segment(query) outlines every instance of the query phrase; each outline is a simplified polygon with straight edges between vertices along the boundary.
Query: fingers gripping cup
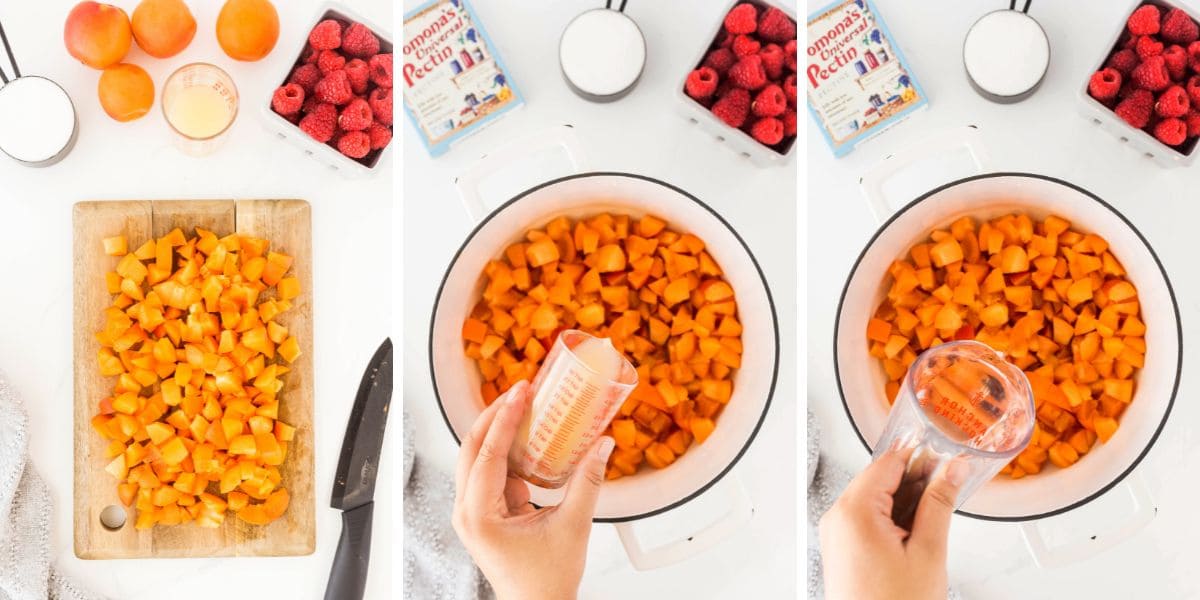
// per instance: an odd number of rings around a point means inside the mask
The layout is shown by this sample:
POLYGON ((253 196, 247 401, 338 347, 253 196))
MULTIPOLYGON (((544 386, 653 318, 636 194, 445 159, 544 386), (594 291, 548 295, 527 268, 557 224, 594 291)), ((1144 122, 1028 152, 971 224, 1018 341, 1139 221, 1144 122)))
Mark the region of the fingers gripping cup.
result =
POLYGON ((638 382, 637 369, 605 338, 598 338, 577 330, 566 330, 559 335, 531 385, 532 404, 526 412, 509 455, 509 470, 535 485, 553 489, 564 485, 587 451, 602 434, 638 382))
POLYGON ((1036 417, 1033 395, 1028 379, 1022 371, 989 346, 975 341, 959 341, 943 344, 925 351, 910 367, 892 407, 885 429, 875 447, 874 456, 878 457, 890 448, 912 448, 904 476, 894 496, 892 517, 897 524, 909 531, 921 496, 935 474, 948 468, 951 462, 959 462, 964 473, 955 506, 959 506, 982 484, 993 477, 1027 446, 1032 436, 1036 417))

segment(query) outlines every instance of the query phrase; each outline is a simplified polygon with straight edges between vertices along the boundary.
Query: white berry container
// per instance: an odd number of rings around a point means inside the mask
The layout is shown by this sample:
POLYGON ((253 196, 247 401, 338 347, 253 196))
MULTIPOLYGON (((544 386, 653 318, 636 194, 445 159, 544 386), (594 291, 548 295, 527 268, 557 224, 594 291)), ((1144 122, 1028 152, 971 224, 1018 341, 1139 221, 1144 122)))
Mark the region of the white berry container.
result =
POLYGON ((792 139, 785 152, 781 153, 759 142, 742 130, 730 126, 719 119, 707 108, 687 95, 684 90, 687 76, 702 64, 714 41, 722 31, 725 17, 733 7, 746 1, 760 7, 773 7, 784 11, 799 27, 795 9, 791 4, 774 0, 736 0, 727 5, 720 14, 716 24, 708 36, 704 38, 706 42, 696 58, 688 64, 675 90, 679 114, 711 135, 717 141, 758 166, 773 166, 786 164, 792 160, 796 152, 798 135, 792 139))
MULTIPOLYGON (((318 142, 304 132, 300 128, 272 110, 270 97, 262 104, 261 113, 265 124, 274 134, 331 169, 349 177, 360 177, 369 175, 377 171, 379 166, 386 163, 395 140, 383 149, 371 152, 360 161, 344 155, 333 146, 318 142)), ((295 52, 290 55, 295 58, 288 65, 276 87, 286 83, 292 71, 298 63, 307 45, 308 35, 317 24, 326 19, 335 19, 345 23, 358 22, 370 29, 380 41, 380 53, 389 53, 393 51, 393 44, 388 30, 354 12, 339 2, 327 2, 320 7, 315 16, 304 30, 295 52)))
POLYGON ((1157 5, 1164 13, 1171 8, 1181 8, 1195 21, 1197 12, 1186 4, 1180 2, 1170 3, 1158 1, 1134 0, 1125 12, 1114 35, 1110 37, 1098 61, 1083 79, 1078 90, 1081 112, 1091 122, 1112 135, 1121 142, 1163 167, 1189 166, 1195 158, 1200 141, 1193 139, 1187 142, 1178 150, 1159 141, 1150 133, 1133 127, 1117 116, 1113 110, 1089 95, 1088 88, 1091 75, 1103 68, 1125 33, 1128 17, 1139 7, 1145 4, 1157 5))

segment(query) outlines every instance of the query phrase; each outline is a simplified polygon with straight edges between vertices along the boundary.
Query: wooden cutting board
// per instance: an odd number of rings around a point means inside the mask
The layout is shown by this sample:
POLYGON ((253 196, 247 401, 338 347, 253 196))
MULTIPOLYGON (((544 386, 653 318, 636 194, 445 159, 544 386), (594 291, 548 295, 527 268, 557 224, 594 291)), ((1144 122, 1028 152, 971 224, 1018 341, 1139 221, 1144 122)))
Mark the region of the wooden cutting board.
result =
POLYGON ((246 200, 242 201, 125 201, 81 202, 74 206, 74 449, 74 536, 76 556, 85 559, 307 555, 315 550, 314 498, 311 231, 310 204, 300 200, 246 200), (104 470, 106 442, 89 425, 99 402, 110 395, 116 377, 101 377, 97 360, 99 345, 93 334, 103 328, 103 310, 113 301, 105 286, 105 273, 114 270, 118 259, 104 254, 101 239, 125 234, 131 251, 151 237, 162 237, 177 226, 191 238, 197 226, 222 236, 236 232, 270 240, 271 248, 294 257, 292 272, 301 281, 302 293, 279 319, 298 340, 302 353, 284 379, 286 384, 280 394, 280 419, 298 428, 280 472, 290 495, 290 505, 284 516, 267 526, 251 526, 228 512, 221 528, 207 529, 188 523, 139 531, 134 527, 135 509, 123 507, 117 496, 116 480, 104 470), (126 524, 116 531, 106 528, 100 521, 101 511, 114 505, 126 511, 126 524))

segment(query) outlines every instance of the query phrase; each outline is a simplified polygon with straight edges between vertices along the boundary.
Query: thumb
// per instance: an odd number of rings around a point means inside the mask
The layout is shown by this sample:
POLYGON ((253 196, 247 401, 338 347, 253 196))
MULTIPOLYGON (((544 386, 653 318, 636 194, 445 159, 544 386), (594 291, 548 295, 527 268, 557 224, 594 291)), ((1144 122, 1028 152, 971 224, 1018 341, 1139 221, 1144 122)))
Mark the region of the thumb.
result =
POLYGON ((939 475, 935 476, 925 490, 919 502, 908 544, 909 548, 915 548, 925 553, 936 562, 944 562, 951 519, 960 489, 969 471, 969 467, 965 462, 956 459, 949 462, 939 475))
POLYGON ((559 507, 560 512, 566 513, 568 519, 578 523, 590 523, 595 511, 595 506, 604 477, 608 458, 612 452, 615 444, 613 438, 604 436, 590 449, 569 481, 565 496, 559 507))

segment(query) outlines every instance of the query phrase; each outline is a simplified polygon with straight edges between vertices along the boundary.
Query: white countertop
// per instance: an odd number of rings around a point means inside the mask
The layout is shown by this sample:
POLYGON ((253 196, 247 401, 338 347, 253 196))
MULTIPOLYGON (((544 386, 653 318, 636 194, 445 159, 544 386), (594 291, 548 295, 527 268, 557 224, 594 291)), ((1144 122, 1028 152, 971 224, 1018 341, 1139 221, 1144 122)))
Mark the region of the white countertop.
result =
MULTIPOLYGON (((830 459, 857 471, 869 459, 848 423, 839 398, 830 357, 837 295, 855 258, 877 227, 857 186, 858 177, 889 154, 903 153, 907 144, 930 132, 970 124, 977 124, 995 170, 1032 172, 1058 177, 1084 187, 1115 206, 1137 226, 1156 250, 1172 280, 1182 314, 1185 340, 1200 336, 1200 285, 1190 259, 1197 256, 1191 227, 1200 213, 1195 191, 1200 183, 1197 168, 1163 169, 1121 144, 1079 114, 1077 92, 1132 7, 1132 2, 1090 3, 1086 11, 1073 3, 1034 2, 1030 14, 1039 20, 1050 38, 1052 60, 1043 86, 1029 100, 1013 105, 995 105, 976 95, 968 85, 961 62, 961 40, 974 19, 1003 4, 975 5, 947 2, 918 3, 876 0, 879 9, 930 99, 929 107, 841 159, 834 158, 810 119, 808 137, 808 334, 809 405, 820 421, 823 449, 830 459)), ((1157 504, 1158 515, 1146 528, 1112 551, 1066 567, 1046 570, 1035 567, 1016 526, 955 517, 951 535, 950 581, 968 598, 1176 598, 1200 595, 1194 569, 1200 524, 1192 504, 1200 489, 1193 475, 1200 462, 1194 423, 1200 411, 1190 400, 1198 390, 1186 367, 1173 412, 1158 442, 1137 470, 1146 478, 1157 504)), ((1091 532, 1096 511, 1121 512, 1120 494, 1110 493, 1091 505, 1054 520, 1054 528, 1078 538, 1091 532)), ((826 2, 807 2, 810 13, 826 2)), ((965 173, 926 185, 930 188, 965 173)))
MULTIPOLYGON (((371 179, 348 181, 275 138, 262 125, 259 110, 290 65, 320 4, 319 0, 280 1, 281 36, 274 52, 259 63, 236 63, 221 52, 213 35, 219 2, 189 2, 199 25, 195 39, 183 53, 165 60, 151 59, 134 46, 126 60, 147 69, 159 87, 172 69, 195 60, 211 61, 229 71, 240 88, 243 110, 224 147, 208 158, 189 158, 175 148, 157 103, 150 114, 134 123, 118 124, 103 114, 95 94, 99 73, 74 61, 62 46, 62 25, 75 0, 5 3, 0 13, 23 73, 47 75, 65 87, 77 106, 81 130, 76 148, 64 161, 45 169, 29 169, 7 159, 0 160, 0 238, 6 255, 0 262, 0 315, 0 366, 24 400, 30 417, 32 463, 48 483, 54 503, 52 554, 59 568, 93 591, 124 600, 211 598, 214 592, 237 598, 318 598, 323 592, 341 525, 340 513, 327 507, 346 421, 362 373, 369 358, 390 329, 391 160, 371 179), (75 558, 72 548, 72 204, 83 199, 178 199, 301 198, 312 203, 313 235, 316 486, 316 553, 297 558, 83 561, 75 558)), ((388 598, 391 582, 392 472, 396 434, 389 435, 377 488, 372 569, 367 586, 367 598, 388 598)), ((391 23, 392 9, 388 0, 354 0, 356 10, 375 22, 391 23)), ((122 0, 117 3, 131 13, 137 2, 122 0)))
MULTIPOLYGON (((642 27, 648 42, 648 63, 642 79, 632 94, 612 104, 592 104, 573 95, 562 80, 556 62, 558 34, 578 12, 603 3, 583 4, 542 0, 521 3, 477 0, 473 3, 527 104, 435 160, 427 155, 410 124, 405 125, 404 187, 405 255, 405 409, 415 421, 419 454, 446 471, 452 467, 457 448, 435 404, 426 351, 429 320, 436 291, 449 261, 473 226, 457 197, 452 180, 479 157, 513 139, 562 123, 573 123, 591 169, 625 171, 657 177, 687 190, 714 207, 744 237, 760 261, 773 292, 781 324, 781 372, 771 411, 761 432, 734 471, 742 478, 757 511, 749 526, 709 552, 679 564, 654 571, 636 572, 630 567, 611 525, 594 526, 581 598, 788 598, 796 596, 795 473, 790 466, 796 453, 795 332, 795 254, 796 166, 759 170, 675 114, 674 92, 731 2, 724 0, 693 2, 685 12, 664 3, 633 0, 626 10, 642 27)), ((685 519, 690 504, 645 524, 670 529, 669 519, 685 519)), ((545 172, 528 186, 565 173, 545 172)), ((409 0, 407 11, 418 5, 409 0)))

